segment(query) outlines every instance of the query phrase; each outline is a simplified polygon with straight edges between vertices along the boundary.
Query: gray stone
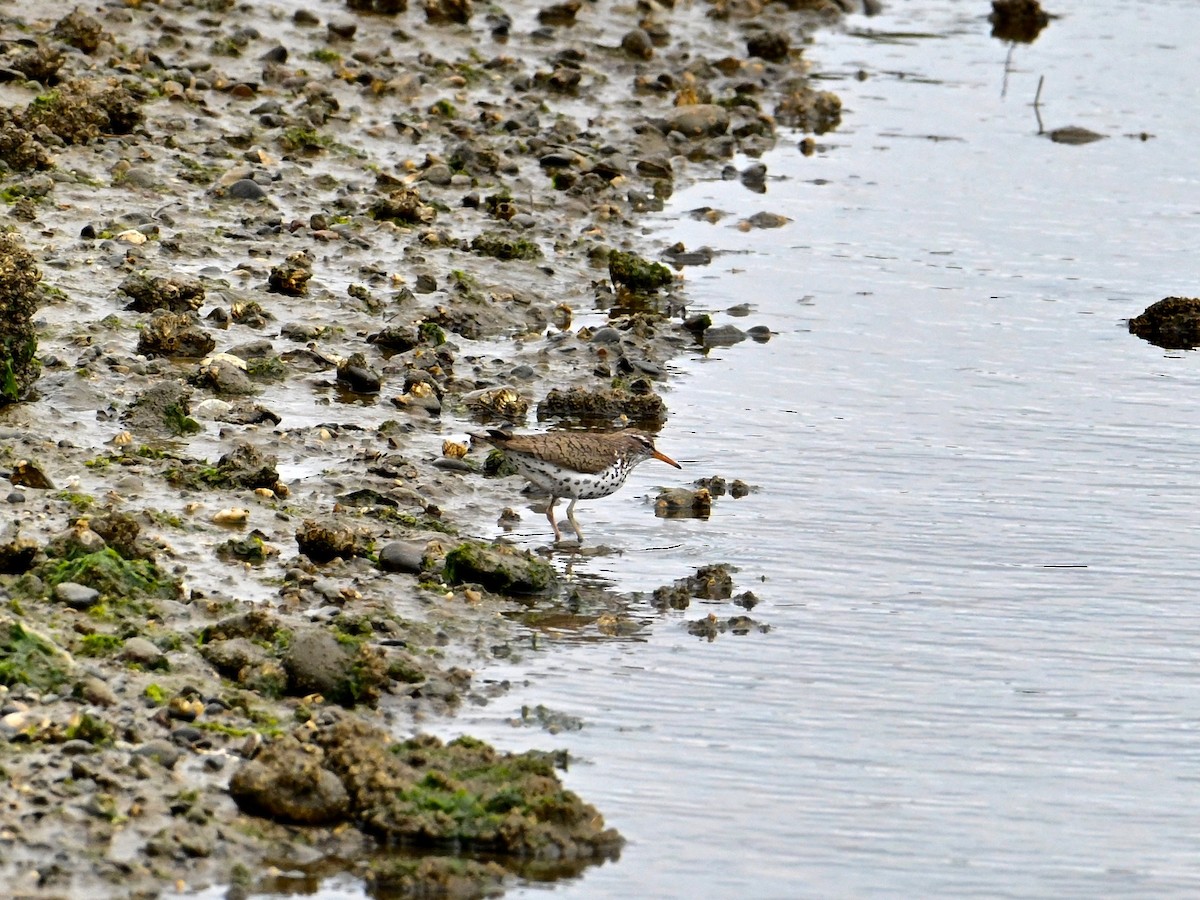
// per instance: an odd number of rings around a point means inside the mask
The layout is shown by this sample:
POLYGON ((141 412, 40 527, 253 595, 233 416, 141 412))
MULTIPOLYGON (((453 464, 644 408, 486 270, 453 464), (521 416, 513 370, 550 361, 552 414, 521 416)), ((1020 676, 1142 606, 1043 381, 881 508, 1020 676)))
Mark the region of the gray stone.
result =
POLYGON ((384 546, 379 552, 379 567, 385 571, 394 572, 420 573, 424 567, 425 543, 413 541, 395 541, 384 546))
POLYGON ((101 594, 98 590, 73 582, 62 582, 55 586, 53 593, 56 600, 74 609, 87 609, 95 605, 99 600, 101 594))
POLYGON ((120 656, 128 662, 135 663, 147 668, 154 668, 161 667, 166 661, 165 654, 154 644, 146 638, 137 636, 126 639, 120 656))
POLYGON ((258 200, 266 197, 266 192, 259 184, 251 179, 241 179, 231 184, 227 190, 227 196, 234 199, 251 200, 258 200))
POLYGON ((707 136, 713 137, 723 135, 729 127, 730 119, 728 111, 723 107, 713 104, 695 104, 677 107, 665 119, 666 131, 675 131, 691 138, 707 136))

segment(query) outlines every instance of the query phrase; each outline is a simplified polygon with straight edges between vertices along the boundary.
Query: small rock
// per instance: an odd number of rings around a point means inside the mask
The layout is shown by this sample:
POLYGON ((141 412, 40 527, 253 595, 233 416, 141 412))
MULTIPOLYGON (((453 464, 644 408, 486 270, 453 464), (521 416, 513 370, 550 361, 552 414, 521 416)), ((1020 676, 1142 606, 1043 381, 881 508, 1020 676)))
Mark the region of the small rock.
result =
POLYGON ((625 34, 621 40, 621 48, 628 55, 636 59, 648 60, 652 58, 654 49, 650 35, 643 28, 635 28, 625 34))
POLYGON ((182 754, 176 745, 164 739, 154 739, 141 744, 132 751, 132 755, 152 760, 168 769, 172 769, 180 758, 182 754))
POLYGON ((394 541, 381 548, 378 557, 379 566, 382 570, 392 572, 404 572, 418 574, 424 570, 425 543, 417 541, 394 541))
POLYGON ((692 104, 678 107, 666 117, 664 132, 678 132, 690 138, 697 138, 706 136, 715 137, 725 134, 729 127, 730 121, 729 113, 724 107, 713 104, 692 104))
POLYGON ((87 676, 77 684, 76 691, 84 701, 94 706, 109 707, 116 705, 118 701, 114 692, 107 682, 95 676, 87 676))
POLYGON ((234 199, 247 200, 263 200, 267 195, 263 187, 251 179, 240 179, 231 184, 226 190, 226 196, 234 199))
POLYGON ((166 656, 157 646, 147 639, 139 636, 127 638, 123 646, 121 658, 131 663, 137 664, 150 669, 160 668, 166 665, 166 656))
POLYGON ((53 593, 56 600, 74 609, 87 609, 93 606, 98 602, 101 595, 99 590, 72 582, 61 582, 55 586, 53 593))
POLYGON ((301 743, 291 736, 286 736, 261 749, 256 758, 243 764, 230 780, 229 793, 243 810, 285 822, 306 825, 329 824, 343 820, 349 814, 349 797, 341 780, 332 772, 322 766, 323 752, 315 746, 301 743))

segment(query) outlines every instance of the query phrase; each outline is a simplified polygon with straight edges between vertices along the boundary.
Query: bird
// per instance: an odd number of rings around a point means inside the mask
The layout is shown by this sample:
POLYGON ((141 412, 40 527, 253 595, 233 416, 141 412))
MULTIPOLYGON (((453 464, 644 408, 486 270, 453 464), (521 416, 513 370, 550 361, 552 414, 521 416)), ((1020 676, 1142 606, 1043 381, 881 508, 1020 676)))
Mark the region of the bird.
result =
POLYGON ((657 450, 650 435, 631 429, 610 433, 574 432, 554 432, 520 435, 498 429, 488 429, 486 433, 471 433, 472 438, 492 445, 501 451, 519 473, 536 486, 550 493, 550 501, 546 514, 554 532, 556 544, 563 540, 553 509, 560 498, 570 498, 567 517, 581 544, 583 533, 573 514, 576 501, 600 498, 612 494, 622 486, 631 470, 644 461, 656 459, 681 470, 679 463, 657 450))

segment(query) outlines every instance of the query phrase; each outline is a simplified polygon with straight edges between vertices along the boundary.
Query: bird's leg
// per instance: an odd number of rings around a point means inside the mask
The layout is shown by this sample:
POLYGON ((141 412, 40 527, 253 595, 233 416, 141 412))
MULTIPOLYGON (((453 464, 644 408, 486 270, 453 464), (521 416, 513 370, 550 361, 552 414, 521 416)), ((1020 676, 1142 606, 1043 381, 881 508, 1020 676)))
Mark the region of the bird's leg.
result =
POLYGON ((577 498, 572 500, 567 509, 567 517, 576 534, 579 543, 583 543, 583 534, 574 516, 574 509, 577 498))
POLYGON ((561 542, 562 538, 554 513, 555 506, 559 498, 551 496, 550 501, 547 508, 546 515, 554 531, 556 543, 561 542))

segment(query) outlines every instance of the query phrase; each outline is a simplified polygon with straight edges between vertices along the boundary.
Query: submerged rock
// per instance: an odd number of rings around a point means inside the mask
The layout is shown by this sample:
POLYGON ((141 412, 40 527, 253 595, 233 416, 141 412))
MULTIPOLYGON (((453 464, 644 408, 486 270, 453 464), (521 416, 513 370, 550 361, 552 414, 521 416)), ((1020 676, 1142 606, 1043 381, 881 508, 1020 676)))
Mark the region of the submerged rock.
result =
POLYGON ((277 265, 271 269, 268 281, 268 290, 290 296, 301 296, 307 293, 308 283, 313 274, 313 259, 307 252, 301 251, 289 255, 284 262, 277 265))

